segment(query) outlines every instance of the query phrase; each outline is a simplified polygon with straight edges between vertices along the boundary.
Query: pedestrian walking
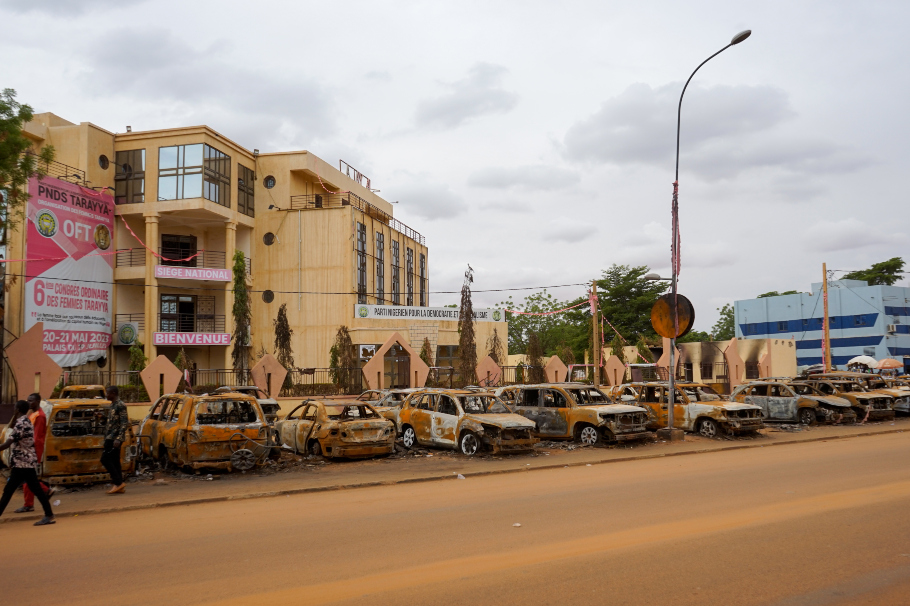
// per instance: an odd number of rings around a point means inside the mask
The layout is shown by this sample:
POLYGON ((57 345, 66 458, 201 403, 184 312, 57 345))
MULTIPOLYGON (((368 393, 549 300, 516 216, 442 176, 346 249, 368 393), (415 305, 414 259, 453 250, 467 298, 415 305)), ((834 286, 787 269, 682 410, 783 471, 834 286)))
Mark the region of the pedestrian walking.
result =
POLYGON ((123 478, 121 463, 121 449, 129 423, 127 408, 119 398, 119 387, 111 385, 106 388, 106 397, 112 403, 107 420, 105 430, 105 439, 101 459, 101 463, 111 476, 113 487, 107 494, 115 494, 124 493, 126 488, 123 478))
POLYGON ((11 430, 8 438, 0 447, 0 451, 10 449, 10 475, 0 499, 0 516, 2 514, 18 487, 25 484, 39 500, 44 512, 44 517, 34 525, 39 526, 52 524, 56 522, 49 500, 39 483, 36 471, 38 461, 34 445, 34 428, 28 418, 29 406, 28 402, 24 400, 19 400, 16 405, 16 415, 11 423, 11 430))
MULTIPOLYGON (((37 461, 40 465, 43 456, 47 430, 47 418, 44 412, 41 408, 41 396, 37 393, 33 393, 28 396, 27 400, 29 407, 28 417, 33 426, 34 434, 34 444, 37 461)), ((26 513, 34 511, 34 495, 29 487, 23 485, 24 502, 23 506, 15 510, 14 513, 26 513)), ((56 488, 50 487, 43 482, 39 482, 42 489, 49 499, 55 494, 56 488)))

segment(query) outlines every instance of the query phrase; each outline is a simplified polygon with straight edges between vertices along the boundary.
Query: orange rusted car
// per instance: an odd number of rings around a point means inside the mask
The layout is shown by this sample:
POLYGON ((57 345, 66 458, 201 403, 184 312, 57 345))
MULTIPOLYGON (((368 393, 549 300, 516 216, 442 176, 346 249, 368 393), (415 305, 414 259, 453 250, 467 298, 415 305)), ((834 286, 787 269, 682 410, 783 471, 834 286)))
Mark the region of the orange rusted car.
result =
POLYGON ((393 422, 382 417, 371 405, 364 402, 320 401, 309 400, 294 409, 283 419, 276 422, 274 430, 281 445, 296 452, 305 452, 317 456, 353 458, 365 458, 389 454, 394 451, 395 432, 393 422))
POLYGON ((270 430, 257 400, 251 395, 236 393, 222 393, 210 395, 167 394, 157 400, 139 427, 140 448, 145 456, 157 458, 162 469, 172 465, 188 466, 195 469, 213 468, 246 470, 264 462, 267 455, 271 454, 270 430))
POLYGON ((434 389, 412 394, 402 407, 399 416, 399 432, 405 448, 411 448, 419 444, 444 448, 456 448, 463 454, 470 456, 477 454, 484 449, 490 449, 493 453, 531 450, 538 441, 533 435, 535 423, 515 413, 501 400, 492 393, 453 389, 434 389))
MULTIPOLYGON (((103 448, 106 423, 111 404, 105 397, 104 387, 100 385, 71 385, 63 388, 59 398, 52 399, 41 406, 49 420, 44 452, 38 475, 49 484, 71 484, 109 481, 110 477, 100 461, 103 448)), ((128 429, 122 452, 122 468, 125 475, 134 470, 135 460, 129 455, 133 440, 132 431, 128 429)), ((6 430, 0 439, 5 439, 6 430)), ((2 453, 7 456, 9 450, 2 453)))

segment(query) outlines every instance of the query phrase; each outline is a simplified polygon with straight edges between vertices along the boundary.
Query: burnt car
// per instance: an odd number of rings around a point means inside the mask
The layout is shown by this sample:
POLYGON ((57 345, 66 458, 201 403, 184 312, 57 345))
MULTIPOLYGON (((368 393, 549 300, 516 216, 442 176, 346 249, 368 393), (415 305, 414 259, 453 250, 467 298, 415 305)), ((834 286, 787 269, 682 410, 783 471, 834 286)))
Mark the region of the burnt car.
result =
POLYGON ((609 394, 613 401, 619 403, 632 403, 637 402, 639 395, 638 389, 633 384, 621 384, 611 387, 609 394))
MULTIPOLYGON (((110 477, 100 461, 103 450, 106 423, 112 403, 104 398, 104 387, 99 385, 88 386, 80 385, 63 388, 60 398, 48 400, 48 407, 42 406, 48 419, 48 426, 44 451, 38 474, 48 484, 76 484, 110 481, 110 477)), ((121 453, 121 463, 124 474, 132 473, 135 465, 135 457, 131 456, 133 440, 132 428, 127 431, 121 453)), ((8 459, 4 456, 3 462, 8 465, 8 459)), ((6 440, 5 430, 1 439, 6 440)), ((8 449, 2 455, 8 455, 8 449)))
POLYGON ((856 381, 872 393, 879 393, 893 398, 892 407, 895 412, 910 413, 910 384, 903 380, 889 379, 875 374, 840 371, 815 375, 816 377, 824 379, 830 378, 856 381))
POLYGON ((566 383, 518 385, 501 388, 494 392, 516 412, 534 422, 536 426, 535 433, 538 437, 550 439, 572 439, 587 445, 636 440, 652 439, 654 435, 647 427, 650 422, 648 410, 636 405, 615 404, 600 390, 590 385, 566 383))
POLYGON ((250 395, 257 399, 264 416, 267 423, 272 424, 277 420, 280 415, 280 404, 256 386, 225 386, 215 389, 212 394, 235 393, 240 393, 250 395))
MULTIPOLYGON (((713 438, 725 433, 752 432, 764 428, 761 408, 755 405, 726 401, 707 384, 682 382, 675 384, 674 411, 674 427, 689 432, 697 433, 704 437, 713 438)), ((650 409, 652 416, 652 428, 668 427, 669 417, 668 397, 669 387, 668 382, 647 382, 636 385, 640 392, 638 405, 650 409)))
POLYGON ((269 427, 256 399, 252 395, 237 393, 221 393, 209 395, 169 394, 159 397, 139 427, 140 449, 145 456, 156 458, 163 469, 173 465, 190 467, 194 469, 211 468, 247 470, 258 464, 264 463, 267 456, 278 450, 271 450, 269 427))
POLYGON ((855 414, 850 407, 850 402, 840 397, 823 394, 806 382, 754 381, 737 387, 731 393, 731 400, 761 407, 764 421, 769 422, 798 423, 811 426, 817 422, 848 422, 855 421, 855 414))
POLYGON ((477 392, 454 389, 437 389, 413 393, 401 409, 399 416, 399 433, 405 447, 409 449, 419 445, 456 449, 467 456, 473 456, 485 449, 495 453, 531 450, 538 441, 533 435, 535 423, 520 415, 514 414, 506 404, 491 392, 477 392))
POLYGON ((824 394, 837 396, 848 400, 859 421, 864 422, 868 420, 890 420, 894 418, 893 397, 885 394, 870 392, 859 382, 851 379, 827 378, 816 375, 810 375, 805 381, 824 394))
POLYGON ((368 390, 363 392, 357 396, 356 401, 374 404, 378 402, 387 394, 392 390, 387 389, 379 389, 375 390, 368 390))
POLYGON ((282 446, 297 452, 334 458, 366 458, 393 453, 395 438, 394 423, 383 417, 369 404, 362 402, 320 400, 308 400, 296 407, 283 419, 276 422, 274 429, 282 446))
POLYGON ((418 391, 428 391, 432 388, 406 388, 402 389, 395 389, 389 391, 379 400, 372 405, 380 415, 392 421, 397 429, 399 419, 398 418, 401 409, 404 403, 410 395, 418 391))

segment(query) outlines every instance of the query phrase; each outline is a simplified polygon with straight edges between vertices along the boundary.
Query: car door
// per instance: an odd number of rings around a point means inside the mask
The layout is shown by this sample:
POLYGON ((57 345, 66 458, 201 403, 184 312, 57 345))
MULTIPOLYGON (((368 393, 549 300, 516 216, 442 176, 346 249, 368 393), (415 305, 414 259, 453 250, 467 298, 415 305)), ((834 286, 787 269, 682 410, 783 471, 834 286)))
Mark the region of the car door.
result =
POLYGON ((285 445, 296 451, 296 427, 308 405, 306 402, 295 407, 284 419, 276 423, 278 438, 280 445, 285 445))
POLYGON ((554 389, 543 389, 541 393, 538 424, 541 436, 558 437, 565 437, 569 436, 568 410, 569 404, 566 397, 561 391, 554 389))
POLYGON ((457 439, 456 431, 459 417, 459 410, 454 398, 446 394, 441 394, 436 397, 436 405, 435 410, 431 412, 432 424, 432 429, 431 440, 436 445, 447 447, 455 447, 457 439))
POLYGON ((747 394, 744 399, 744 403, 759 406, 762 410, 762 416, 766 419, 770 419, 768 396, 768 385, 754 385, 747 389, 747 394))
POLYGON ((143 422, 140 428, 140 435, 148 437, 140 440, 140 447, 143 452, 150 456, 157 456, 160 434, 161 416, 171 398, 162 396, 155 403, 152 407, 148 416, 143 422))
POLYGON ((650 411, 653 424, 659 427, 666 427, 668 420, 668 411, 662 387, 653 385, 646 385, 641 388, 638 400, 638 404, 650 411))
POLYGON ((515 413, 519 414, 532 421, 539 427, 541 418, 540 411, 540 402, 539 402, 541 390, 530 388, 523 388, 515 390, 512 402, 512 407, 515 413))
POLYGON ((158 425, 158 444, 172 450, 176 444, 176 429, 182 404, 180 396, 169 396, 163 408, 162 412, 158 425))
POLYGON ((299 420, 293 424, 293 446, 296 452, 306 452, 308 442, 311 436, 315 434, 315 426, 317 425, 319 413, 319 406, 314 403, 310 403, 305 408, 299 420))
POLYGON ((789 421, 796 420, 796 398, 792 396, 785 385, 776 384, 767 386, 766 408, 768 415, 768 419, 778 421, 789 421))
POLYGON ((410 412, 409 424, 413 427, 417 441, 422 444, 429 444, 433 443, 432 435, 432 414, 435 409, 437 394, 424 393, 419 398, 417 402, 413 403, 410 412))

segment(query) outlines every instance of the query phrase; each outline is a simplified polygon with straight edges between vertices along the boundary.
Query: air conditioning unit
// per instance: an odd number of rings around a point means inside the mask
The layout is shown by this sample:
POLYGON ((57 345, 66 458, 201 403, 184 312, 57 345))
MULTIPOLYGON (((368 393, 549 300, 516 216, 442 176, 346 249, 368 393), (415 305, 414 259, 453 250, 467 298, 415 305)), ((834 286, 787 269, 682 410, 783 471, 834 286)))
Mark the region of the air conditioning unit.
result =
POLYGON ((897 332, 897 325, 895 324, 888 324, 886 327, 887 332, 891 334, 893 334, 897 332))

